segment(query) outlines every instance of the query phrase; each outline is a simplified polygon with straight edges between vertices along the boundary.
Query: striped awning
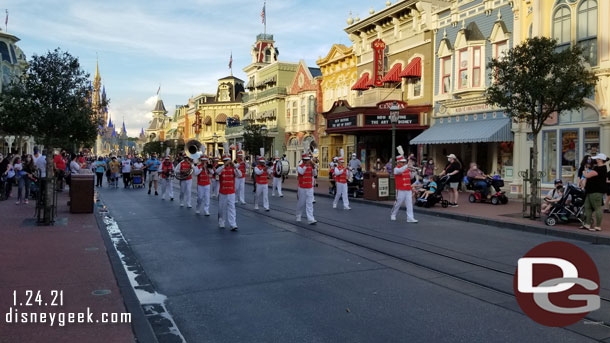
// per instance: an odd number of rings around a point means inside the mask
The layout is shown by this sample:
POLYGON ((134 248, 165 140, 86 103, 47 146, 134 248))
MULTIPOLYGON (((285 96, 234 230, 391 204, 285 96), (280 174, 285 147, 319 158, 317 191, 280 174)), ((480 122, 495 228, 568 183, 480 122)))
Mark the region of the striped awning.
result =
POLYGON ((400 73, 400 77, 405 78, 421 78, 421 69, 422 71, 421 63, 421 59, 420 57, 416 57, 409 63, 402 73, 400 73))
POLYGON ((353 85, 351 89, 354 90, 367 90, 368 88, 367 83, 368 85, 369 79, 369 73, 367 72, 368 73, 364 73, 357 82, 353 85))
POLYGON ((437 123, 410 141, 410 145, 427 144, 448 144, 471 143, 500 142, 508 142, 514 140, 511 128, 511 122, 510 118, 495 119, 471 121, 464 121, 441 124, 437 123))
POLYGON ((204 125, 210 125, 212 124, 212 120, 210 116, 206 116, 204 120, 204 125))
POLYGON ((402 69, 402 65, 401 63, 397 63, 390 69, 382 79, 381 81, 384 83, 393 82, 398 82, 402 81, 400 76, 402 69))
POLYGON ((218 115, 217 114, 215 121, 217 123, 226 123, 227 118, 226 114, 222 113, 218 115))

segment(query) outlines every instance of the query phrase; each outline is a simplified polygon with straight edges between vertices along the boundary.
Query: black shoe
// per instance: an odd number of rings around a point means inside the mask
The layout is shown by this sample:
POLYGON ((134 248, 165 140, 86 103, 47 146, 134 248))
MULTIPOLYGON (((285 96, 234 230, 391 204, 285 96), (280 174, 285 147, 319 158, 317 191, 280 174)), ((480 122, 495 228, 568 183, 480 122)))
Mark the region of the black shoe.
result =
POLYGON ((155 196, 158 196, 158 192, 156 190, 155 192, 155 196))
POLYGON ((238 230, 238 228, 236 227, 234 227, 230 230, 234 232, 238 230))
POLYGON ((148 192, 149 196, 151 194, 151 190, 149 188, 148 192))
POLYGON ((174 201, 174 198, 170 198, 170 201, 174 201))

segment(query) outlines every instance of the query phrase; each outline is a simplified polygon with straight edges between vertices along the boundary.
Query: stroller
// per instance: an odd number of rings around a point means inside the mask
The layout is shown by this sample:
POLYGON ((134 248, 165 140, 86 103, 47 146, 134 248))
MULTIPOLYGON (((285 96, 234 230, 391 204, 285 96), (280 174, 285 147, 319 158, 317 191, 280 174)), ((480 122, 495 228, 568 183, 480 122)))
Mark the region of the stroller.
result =
POLYGON ((576 220, 583 224, 584 224, 584 207, 585 191, 572 184, 568 184, 562 198, 557 203, 552 206, 544 223, 549 226, 553 226, 559 223, 567 222, 571 220, 576 220))
MULTIPOLYGON (((485 181, 488 188, 492 187, 495 192, 491 192, 489 200, 491 204, 495 205, 508 203, 508 198, 505 194, 505 192, 501 191, 501 187, 504 187, 504 181, 497 174, 493 177, 487 177, 485 181)), ((480 189, 475 188, 474 178, 465 178, 466 188, 474 192, 469 196, 469 202, 474 203, 478 201, 482 203, 488 201, 488 199, 485 199, 480 189)))
POLYGON ((363 197, 364 193, 364 189, 363 184, 364 184, 363 177, 363 173, 361 168, 359 168, 355 171, 356 172, 352 171, 352 178, 350 183, 349 179, 347 184, 348 190, 348 196, 351 196, 355 198, 363 197))
POLYGON ((141 170, 132 170, 130 174, 131 180, 131 186, 134 188, 144 188, 143 175, 143 171, 141 170))
POLYGON ((449 204, 448 200, 443 199, 442 191, 447 185, 451 176, 445 175, 439 179, 435 193, 429 195, 427 199, 422 198, 423 192, 429 189, 429 183, 425 185, 423 190, 417 195, 417 199, 415 203, 416 206, 428 208, 433 207, 436 203, 440 203, 443 208, 447 208, 449 204))

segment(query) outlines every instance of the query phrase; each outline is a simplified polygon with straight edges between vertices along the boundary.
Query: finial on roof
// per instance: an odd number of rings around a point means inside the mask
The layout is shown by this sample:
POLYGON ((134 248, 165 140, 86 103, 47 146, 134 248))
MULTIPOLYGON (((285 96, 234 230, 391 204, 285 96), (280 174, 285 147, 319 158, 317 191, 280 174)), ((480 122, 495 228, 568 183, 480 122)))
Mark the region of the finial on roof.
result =
POLYGON ((465 29, 465 20, 462 20, 462 27, 460 28, 465 29))
POLYGON ((374 8, 372 6, 369 11, 369 12, 372 16, 375 12, 374 8))
POLYGON ((444 39, 448 37, 447 36, 446 28, 443 33, 443 37, 444 39))
POLYGON ((354 20, 352 16, 352 12, 350 10, 349 14, 349 18, 348 16, 347 23, 348 25, 352 25, 354 22, 354 20))
POLYGON ((389 1, 386 1, 386 7, 392 6, 391 5, 391 1, 387 0, 389 1))
POLYGON ((501 12, 499 10, 498 13, 497 20, 501 20, 502 18, 501 12))

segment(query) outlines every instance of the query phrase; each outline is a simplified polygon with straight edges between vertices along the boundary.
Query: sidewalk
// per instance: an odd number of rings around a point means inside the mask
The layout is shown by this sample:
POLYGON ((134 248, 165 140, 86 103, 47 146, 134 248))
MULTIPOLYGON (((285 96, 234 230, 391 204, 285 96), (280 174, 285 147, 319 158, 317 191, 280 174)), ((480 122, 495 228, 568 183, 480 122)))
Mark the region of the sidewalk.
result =
MULTIPOLYGON (((67 191, 58 194, 57 222, 53 227, 35 226, 35 202, 31 201, 26 205, 15 205, 15 197, 0 202, 0 248, 2 252, 0 266, 0 342, 135 342, 131 324, 81 323, 68 323, 68 312, 87 312, 88 307, 93 315, 93 320, 99 320, 104 313, 121 315, 127 311, 116 281, 101 234, 93 214, 70 214, 67 204, 69 196, 67 191), (65 326, 59 327, 56 316, 54 325, 38 323, 6 323, 6 315, 11 307, 17 309, 19 314, 30 313, 51 313, 65 316, 65 326), (43 306, 53 301, 52 290, 63 291, 63 306, 43 306), (40 290, 41 306, 32 299, 33 306, 25 306, 28 290, 33 291, 35 296, 40 290), (93 295, 94 291, 111 292, 105 295, 93 295), (13 306, 13 294, 16 290, 17 306, 13 306)), ((13 195, 17 195, 17 190, 13 189, 13 195)))
MULTIPOLYGON (((505 205, 493 205, 486 203, 472 203, 468 201, 469 192, 459 192, 459 207, 442 208, 439 204, 430 209, 415 207, 415 212, 425 214, 490 225, 524 231, 534 232, 561 237, 587 241, 593 243, 610 245, 610 214, 604 212, 602 228, 602 232, 592 232, 580 229, 580 224, 575 222, 550 226, 545 225, 542 219, 532 220, 522 217, 522 208, 523 204, 520 199, 509 199, 509 203, 505 205)), ((318 187, 313 188, 315 195, 330 197, 328 190, 328 178, 318 178, 318 187)), ((283 184, 283 189, 293 191, 297 190, 297 176, 289 176, 283 184)), ((393 201, 371 201, 360 198, 356 199, 350 197, 350 201, 364 202, 376 205, 389 207, 393 206, 393 201)), ((246 178, 247 182, 251 183, 251 178, 246 178)), ((444 196, 448 200, 448 195, 445 191, 444 196)))

